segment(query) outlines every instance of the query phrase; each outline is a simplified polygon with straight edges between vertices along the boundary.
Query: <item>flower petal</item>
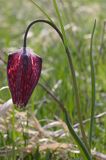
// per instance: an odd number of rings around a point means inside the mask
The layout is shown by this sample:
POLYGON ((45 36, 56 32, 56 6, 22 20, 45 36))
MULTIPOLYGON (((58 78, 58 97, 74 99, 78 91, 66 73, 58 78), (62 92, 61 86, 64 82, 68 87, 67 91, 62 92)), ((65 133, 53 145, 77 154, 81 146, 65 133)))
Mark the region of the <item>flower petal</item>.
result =
POLYGON ((17 52, 10 55, 9 54, 7 69, 8 82, 12 97, 14 105, 15 104, 21 107, 26 105, 27 104, 30 97, 34 89, 38 82, 41 72, 42 64, 42 60, 39 56, 32 54, 32 51, 28 50, 27 49, 27 54, 23 54, 22 51, 22 50, 17 51, 17 52))

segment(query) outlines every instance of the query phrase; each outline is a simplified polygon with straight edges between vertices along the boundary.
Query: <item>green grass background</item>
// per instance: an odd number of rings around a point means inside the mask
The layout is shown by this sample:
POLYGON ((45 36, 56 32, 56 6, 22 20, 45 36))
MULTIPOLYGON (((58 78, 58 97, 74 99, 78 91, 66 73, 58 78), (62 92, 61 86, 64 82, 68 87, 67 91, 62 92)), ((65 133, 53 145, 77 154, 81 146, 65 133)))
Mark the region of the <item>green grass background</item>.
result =
MULTIPOLYGON (((77 81, 80 95, 81 110, 82 114, 84 120, 90 117, 91 101, 91 88, 90 65, 90 60, 89 56, 90 46, 90 37, 92 30, 95 18, 97 21, 97 25, 94 37, 93 50, 93 58, 95 67, 96 85, 96 100, 95 115, 106 111, 106 32, 104 33, 104 39, 102 47, 102 51, 100 52, 101 43, 101 39, 103 31, 104 22, 106 18, 106 0, 76 0, 78 1, 70 0, 59 0, 58 4, 64 25, 66 29, 66 33, 70 48, 75 69, 77 77, 77 81)), ((64 104, 66 105, 72 119, 73 124, 78 123, 77 111, 74 104, 74 96, 72 86, 70 83, 70 75, 67 58, 65 54, 65 51, 60 39, 57 35, 51 28, 44 24, 38 24, 31 29, 29 33, 28 43, 28 47, 32 48, 34 52, 40 55, 43 59, 43 68, 41 77, 40 82, 46 85, 51 88, 51 91, 55 89, 55 93, 64 104)), ((7 54, 10 52, 22 47, 23 43, 23 36, 26 28, 29 23, 34 20, 41 18, 46 19, 46 17, 32 4, 30 0, 18 0, 14 0, 8 1, 0 0, 0 55, 6 62, 8 57, 7 54)), ((54 119, 56 115, 62 118, 63 116, 56 104, 47 94, 47 93, 40 88, 40 86, 37 86, 32 95, 30 100, 28 104, 28 109, 33 112, 37 113, 36 115, 38 119, 54 119)), ((93 147, 98 151, 106 154, 106 116, 100 119, 95 121, 93 136, 93 147)), ((59 24, 53 5, 52 0, 43 0, 41 1, 36 1, 49 15, 60 28, 59 24)), ((6 65, 0 63, 0 88, 7 85, 6 70, 6 65)), ((11 96, 9 90, 3 90, 0 94, 0 102, 2 103, 8 100, 11 96)), ((85 130, 88 135, 89 132, 89 122, 85 126, 85 130)), ((106 26, 105 27, 105 31, 106 31, 106 26)))

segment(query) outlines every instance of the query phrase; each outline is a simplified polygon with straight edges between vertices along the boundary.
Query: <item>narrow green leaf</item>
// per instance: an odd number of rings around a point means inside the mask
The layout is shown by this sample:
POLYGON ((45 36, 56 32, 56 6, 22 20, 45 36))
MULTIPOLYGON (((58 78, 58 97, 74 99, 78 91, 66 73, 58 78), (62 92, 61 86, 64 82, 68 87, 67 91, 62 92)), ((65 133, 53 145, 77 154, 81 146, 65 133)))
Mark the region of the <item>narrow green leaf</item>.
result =
POLYGON ((61 28, 64 39, 65 46, 69 45, 68 44, 66 36, 64 27, 60 14, 56 0, 53 0, 54 7, 58 17, 58 19, 60 23, 61 28))
POLYGON ((47 150, 45 157, 45 160, 51 160, 52 156, 52 152, 51 154, 50 150, 47 150))
POLYGON ((43 13, 47 18, 47 19, 51 21, 52 22, 53 22, 49 15, 44 11, 45 10, 41 8, 35 1, 31 0, 30 1, 43 13))
POLYGON ((70 118, 68 113, 67 112, 66 110, 65 112, 65 116, 66 122, 70 132, 78 146, 82 155, 84 159, 85 160, 92 160, 92 158, 88 150, 85 145, 79 137, 75 132, 72 126, 70 118))
POLYGON ((92 100, 91 104, 92 102, 91 111, 91 115, 90 126, 89 141, 90 146, 91 148, 92 140, 92 135, 94 123, 94 119, 95 105, 95 93, 96 95, 95 88, 95 74, 93 60, 92 52, 93 40, 95 30, 96 26, 96 20, 95 20, 93 28, 91 37, 90 50, 90 59, 91 73, 91 83, 92 89, 91 92, 92 100))
POLYGON ((39 146, 38 146, 35 153, 34 158, 36 160, 41 160, 41 158, 39 150, 39 146))

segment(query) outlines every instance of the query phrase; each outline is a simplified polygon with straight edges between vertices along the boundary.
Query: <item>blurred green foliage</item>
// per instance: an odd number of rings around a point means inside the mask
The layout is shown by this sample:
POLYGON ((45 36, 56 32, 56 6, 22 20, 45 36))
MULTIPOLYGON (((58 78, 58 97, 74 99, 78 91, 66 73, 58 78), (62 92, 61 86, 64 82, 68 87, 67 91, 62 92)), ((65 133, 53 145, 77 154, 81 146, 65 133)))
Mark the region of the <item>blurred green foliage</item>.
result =
MULTIPOLYGON (((78 1, 70 0, 59 0, 58 3, 60 10, 62 18, 66 31, 67 37, 70 47, 74 65, 76 71, 78 86, 80 94, 81 109, 84 120, 90 117, 91 97, 91 88, 90 65, 89 55, 90 47, 90 38, 94 21, 95 17, 97 21, 96 33, 95 31, 93 49, 93 58, 95 66, 96 84, 96 106, 95 115, 106 111, 105 107, 106 105, 106 50, 106 21, 105 23, 106 15, 106 4, 105 0, 76 0, 78 1), (104 32, 103 34, 103 28, 105 25, 104 32)), ((41 82, 51 88, 54 92, 67 107, 70 113, 73 123, 79 122, 78 121, 76 108, 74 106, 74 98, 72 86, 70 84, 70 75, 69 71, 67 58, 65 54, 64 48, 59 38, 55 32, 51 28, 44 24, 40 24, 35 26, 30 30, 28 42, 28 47, 33 48, 34 52, 40 55, 43 59, 43 67, 42 74, 40 80, 41 82)), ((36 19, 41 18, 45 19, 44 15, 32 4, 30 0, 14 0, 8 1, 0 0, 0 57, 6 61, 9 53, 14 51, 17 49, 22 47, 23 43, 23 37, 25 30, 27 26, 31 21, 36 19)), ((55 118, 55 115, 59 117, 63 116, 55 103, 40 86, 37 86, 32 96, 28 105, 28 109, 38 114, 36 115, 38 119, 42 119, 46 118, 51 119, 55 118)), ((93 148, 100 152, 106 153, 106 117, 103 117, 99 120, 95 120, 95 126, 93 138, 93 148)), ((45 9, 45 10, 58 26, 60 27, 57 20, 56 14, 54 11, 52 1, 44 0, 42 2, 36 1, 40 6, 45 9)), ((0 88, 7 85, 6 69, 6 65, 0 60, 0 88)), ((0 102, 2 103, 6 101, 11 97, 9 92, 10 91, 6 89, 0 92, 0 102)), ((86 133, 90 132, 89 131, 89 122, 85 126, 86 133)), ((2 133, 0 139, 0 146, 4 145, 3 144, 2 133)), ((46 156, 50 155, 49 151, 46 156)), ((9 134, 11 138, 11 133, 9 133, 9 134)), ((9 139, 8 143, 11 141, 9 139)))

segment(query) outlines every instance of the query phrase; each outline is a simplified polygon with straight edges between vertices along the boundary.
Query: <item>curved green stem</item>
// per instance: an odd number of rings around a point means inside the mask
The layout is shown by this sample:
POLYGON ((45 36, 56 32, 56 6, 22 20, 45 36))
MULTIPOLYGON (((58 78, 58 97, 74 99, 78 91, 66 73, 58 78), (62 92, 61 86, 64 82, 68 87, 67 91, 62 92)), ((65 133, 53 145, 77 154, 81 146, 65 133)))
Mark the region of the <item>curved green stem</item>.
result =
MULTIPOLYGON (((36 20, 30 23, 27 28, 25 33, 23 47, 24 53, 23 51, 24 55, 26 53, 27 37, 29 29, 33 26, 31 25, 33 25, 40 22, 49 24, 51 27, 55 29, 55 30, 58 34, 62 41, 65 48, 66 53, 67 55, 70 68, 70 69, 72 76, 73 82, 74 92, 75 90, 76 103, 78 111, 78 115, 79 119, 82 132, 82 135, 85 136, 85 133, 83 128, 81 115, 80 108, 79 99, 78 90, 77 86, 75 73, 73 65, 71 56, 70 52, 68 48, 65 44, 64 39, 62 34, 55 24, 50 21, 46 20, 39 19, 41 20, 36 20)), ((75 133, 74 129, 72 129, 71 123, 67 123, 69 129, 74 138, 78 143, 80 147, 83 151, 88 160, 91 160, 89 152, 87 148, 87 145, 86 141, 84 142, 85 144, 84 146, 83 143, 79 137, 75 135, 77 134, 75 133)), ((61 110, 65 113, 66 118, 66 122, 69 122, 69 117, 66 111, 66 108, 65 110, 61 110)))
MULTIPOLYGON (((60 14, 58 10, 58 6, 57 5, 56 0, 53 0, 54 7, 56 11, 60 24, 63 36, 62 34, 62 40, 64 44, 65 48, 67 54, 70 67, 70 69, 72 76, 74 89, 75 97, 76 105, 78 113, 78 117, 80 125, 81 130, 82 138, 88 149, 89 149, 89 148, 86 137, 83 126, 81 113, 79 99, 78 87, 77 86, 75 73, 72 61, 71 55, 69 50, 67 46, 68 46, 68 42, 66 36, 64 28, 60 14), (64 41, 63 39, 64 36, 64 41)), ((49 16, 36 2, 32 0, 30 0, 43 14, 47 17, 50 22, 52 22, 53 26, 54 25, 54 24, 52 20, 49 16)), ((59 31, 60 33, 59 29, 57 32, 59 31)), ((56 28, 53 28, 55 29, 56 29, 56 28)), ((54 26, 55 27, 57 26, 54 26)))
POLYGON ((54 28, 57 33, 58 33, 60 38, 61 38, 61 39, 64 44, 64 41, 62 33, 60 31, 53 22, 47 20, 39 19, 37 20, 36 20, 30 23, 27 28, 25 32, 24 39, 23 48, 26 48, 27 42, 27 36, 30 29, 33 25, 37 23, 42 23, 40 22, 48 24, 53 28, 54 28))
POLYGON ((66 33, 65 32, 64 27, 60 13, 56 0, 53 0, 54 7, 58 17, 58 19, 60 23, 61 28, 64 39, 64 43, 65 47, 69 62, 71 73, 72 73, 73 85, 75 97, 76 106, 77 108, 78 118, 80 125, 82 137, 83 140, 88 149, 90 150, 86 137, 82 121, 82 116, 80 106, 79 94, 77 85, 75 72, 74 67, 72 61, 71 55, 67 46, 68 46, 68 42, 66 37, 66 33))

